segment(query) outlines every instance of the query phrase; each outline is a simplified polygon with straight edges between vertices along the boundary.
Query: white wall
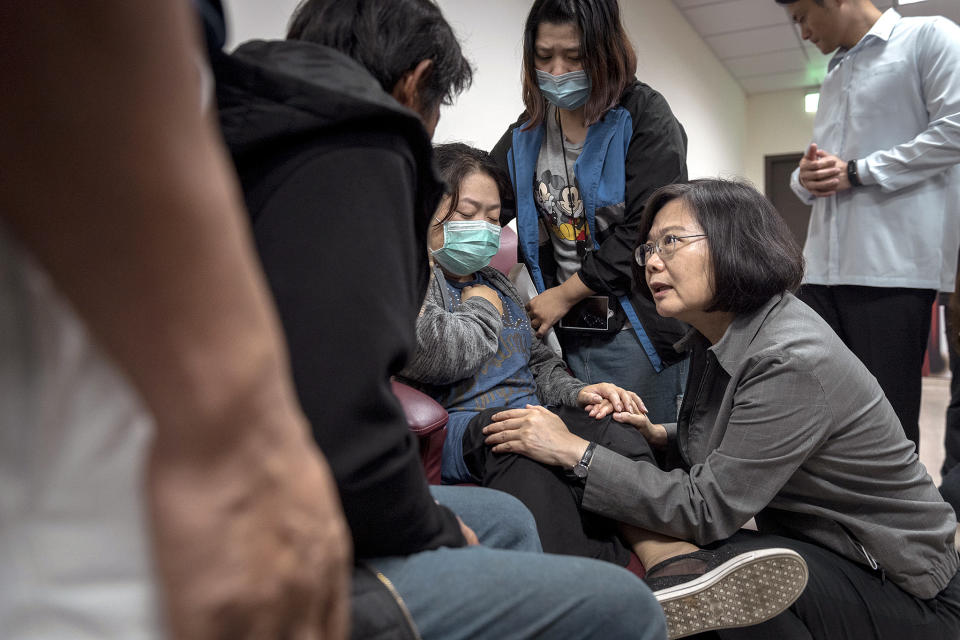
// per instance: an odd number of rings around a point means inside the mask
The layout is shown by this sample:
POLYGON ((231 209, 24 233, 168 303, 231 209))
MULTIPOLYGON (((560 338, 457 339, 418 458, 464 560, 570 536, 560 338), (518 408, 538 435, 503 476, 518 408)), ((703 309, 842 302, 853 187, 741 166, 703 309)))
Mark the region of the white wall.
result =
POLYGON ((764 192, 764 156, 803 152, 811 140, 814 115, 805 113, 804 106, 804 90, 788 90, 750 96, 747 103, 747 120, 749 124, 746 134, 745 155, 745 176, 755 183, 760 190, 764 192))
POLYGON ((251 39, 279 39, 285 36, 287 23, 295 8, 299 4, 299 0, 223 0, 228 27, 227 49, 231 50, 238 44, 251 39))
MULTIPOLYGON (((743 174, 743 143, 746 124, 746 97, 739 86, 669 0, 621 0, 624 24, 638 54, 637 77, 665 95, 689 137, 688 164, 690 176, 743 174)), ((528 0, 488 0, 482 3, 462 0, 440 0, 439 4, 463 43, 466 54, 477 69, 474 85, 451 107, 444 111, 435 137, 437 141, 461 140, 490 149, 523 108, 520 93, 520 72, 524 20, 532 2, 528 0)))
MULTIPOLYGON (((690 176, 743 175, 762 180, 762 155, 758 161, 755 148, 748 148, 748 99, 735 81, 669 0, 620 0, 625 26, 638 54, 638 77, 665 95, 689 136, 688 164, 690 176), (755 162, 761 163, 759 173, 750 169, 755 162)), ((463 43, 466 54, 477 67, 473 86, 452 106, 443 110, 435 141, 461 140, 489 150, 522 110, 520 95, 520 64, 523 21, 533 0, 439 0, 439 4, 463 43)), ((230 26, 228 48, 250 38, 281 38, 297 0, 224 0, 230 26)))
POLYGON ((743 144, 747 122, 746 111, 747 98, 739 85, 687 22, 670 0, 620 0, 625 24, 638 53, 638 77, 665 95, 688 134, 688 168, 690 177, 727 176, 741 175, 744 171, 743 144))
POLYGON ((470 89, 459 97, 455 104, 441 110, 441 119, 434 137, 437 142, 462 141, 487 150, 491 149, 504 132, 523 110, 521 95, 521 68, 523 23, 532 0, 439 0, 438 4, 460 40, 466 56, 474 66, 474 80, 470 89))

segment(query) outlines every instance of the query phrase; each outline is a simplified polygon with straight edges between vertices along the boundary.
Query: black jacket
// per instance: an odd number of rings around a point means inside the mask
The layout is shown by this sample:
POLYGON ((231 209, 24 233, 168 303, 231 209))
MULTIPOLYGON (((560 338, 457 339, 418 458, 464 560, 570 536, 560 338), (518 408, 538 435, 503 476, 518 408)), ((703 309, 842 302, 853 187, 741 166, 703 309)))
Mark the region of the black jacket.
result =
POLYGON ((358 557, 405 555, 426 549, 466 544, 454 515, 431 498, 420 462, 417 446, 389 384, 389 377, 403 366, 414 345, 414 321, 424 295, 429 274, 426 247, 427 225, 443 190, 433 171, 431 144, 418 117, 395 102, 360 65, 333 49, 298 41, 255 41, 213 59, 222 129, 242 183, 257 248, 285 330, 298 396, 320 447, 332 466, 358 557))
MULTIPOLYGON (((627 296, 653 346, 663 363, 672 364, 685 358, 672 347, 685 334, 687 327, 677 320, 659 317, 651 300, 632 290, 633 252, 638 243, 639 222, 646 201, 655 190, 667 184, 686 181, 686 135, 663 96, 647 85, 635 80, 623 93, 618 105, 606 113, 600 123, 592 127, 578 164, 587 217, 609 215, 613 218, 594 227, 600 248, 584 255, 579 273, 581 280, 594 291, 616 297, 627 296), (612 193, 622 193, 621 198, 613 203, 599 202, 589 187, 589 183, 604 184, 608 197, 612 193), (622 208, 622 221, 616 222, 612 210, 622 208), (626 143, 625 157, 622 151, 626 143)), ((535 165, 544 126, 525 131, 521 129, 530 119, 524 112, 508 129, 491 152, 496 162, 510 175, 514 187, 517 201, 505 203, 501 210, 501 225, 516 217, 518 208, 534 206, 529 195, 534 185, 520 177, 532 172, 532 165, 517 171, 514 163, 535 165)), ((525 245, 538 255, 535 261, 524 253, 523 257, 529 266, 534 261, 541 270, 546 288, 557 285, 552 248, 536 251, 536 237, 525 237, 521 229, 521 253, 525 245)))

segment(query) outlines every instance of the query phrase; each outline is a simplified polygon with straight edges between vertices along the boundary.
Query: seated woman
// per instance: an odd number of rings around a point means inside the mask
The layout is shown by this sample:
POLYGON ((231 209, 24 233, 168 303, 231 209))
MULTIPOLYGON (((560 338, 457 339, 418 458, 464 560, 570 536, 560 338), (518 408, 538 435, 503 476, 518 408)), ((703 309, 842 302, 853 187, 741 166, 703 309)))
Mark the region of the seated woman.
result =
MULTIPOLYGON (((592 448, 582 508, 641 527, 635 535, 662 534, 720 548, 729 545, 792 548, 809 564, 810 584, 789 610, 760 626, 717 633, 724 638, 892 638, 960 638, 960 560, 954 546, 955 518, 922 466, 875 379, 817 314, 792 295, 803 274, 803 256, 771 203, 751 188, 731 181, 699 180, 665 187, 652 195, 643 214, 635 275, 639 289, 654 301, 660 314, 685 321, 694 327, 680 344, 691 353, 691 373, 677 424, 652 424, 643 414, 613 413, 614 419, 637 428, 665 461, 662 469, 645 461, 633 461, 570 432, 560 420, 545 420, 529 408, 499 412, 485 431, 494 451, 520 453, 545 463, 566 467, 592 448), (737 531, 753 516, 760 532, 737 531)), ((707 565, 697 553, 673 557, 648 570, 649 581, 664 603, 672 582, 690 582, 707 565)))
POLYGON ((581 518, 573 486, 561 473, 518 456, 488 456, 481 430, 494 412, 504 409, 547 404, 578 432, 587 432, 628 456, 646 455, 647 446, 642 436, 605 418, 614 409, 640 413, 646 409, 637 395, 607 383, 587 385, 568 374, 564 362, 535 336, 516 289, 505 276, 488 265, 499 246, 501 195, 510 193, 507 179, 486 152, 458 143, 435 146, 435 155, 441 175, 452 190, 441 203, 428 237, 435 270, 416 325, 417 343, 415 355, 397 378, 428 393, 447 409, 449 416, 441 470, 444 483, 475 483, 509 492, 522 500, 535 515, 545 551, 595 557, 626 565, 631 556, 619 538, 615 522, 592 516, 581 518))
MULTIPOLYGON (((614 422, 609 414, 643 415, 646 409, 638 396, 608 383, 586 385, 569 374, 561 360, 535 336, 516 290, 507 278, 487 265, 499 246, 498 216, 502 194, 509 193, 505 177, 487 153, 459 143, 435 147, 438 168, 452 191, 440 204, 428 241, 437 266, 416 325, 417 351, 399 378, 436 398, 450 413, 441 469, 444 483, 473 482, 510 493, 525 503, 536 519, 544 551, 597 557, 626 566, 631 554, 620 538, 620 525, 615 520, 582 511, 583 477, 591 461, 582 448, 577 459, 560 469, 518 455, 495 455, 486 443, 483 428, 506 409, 526 410, 530 420, 562 423, 564 434, 574 433, 630 460, 654 462, 647 440, 636 429, 614 422)), ((694 551, 711 572, 708 579, 690 587, 698 596, 697 606, 689 606, 679 615, 697 618, 697 626, 670 619, 679 613, 667 612, 674 637, 706 628, 747 624, 770 617, 787 607, 803 587, 806 571, 798 554, 781 548, 743 554, 703 552, 690 543, 655 534, 630 530, 630 542, 646 565, 694 551), (740 585, 754 585, 758 579, 783 588, 774 595, 760 599, 744 595, 740 585)), ((554 444, 548 440, 525 442, 529 450, 549 450, 554 444)))

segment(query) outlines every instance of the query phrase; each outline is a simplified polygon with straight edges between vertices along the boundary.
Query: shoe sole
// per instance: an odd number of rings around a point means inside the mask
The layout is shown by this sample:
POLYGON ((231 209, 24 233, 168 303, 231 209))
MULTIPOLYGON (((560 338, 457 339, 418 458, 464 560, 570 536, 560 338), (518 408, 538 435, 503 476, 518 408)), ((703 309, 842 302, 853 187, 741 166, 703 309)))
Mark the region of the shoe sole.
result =
POLYGON ((807 583, 808 573, 806 563, 799 554, 789 549, 763 549, 740 554, 697 579, 653 593, 666 614, 668 638, 672 639, 713 630, 749 626, 761 623, 783 612, 800 596, 807 583))

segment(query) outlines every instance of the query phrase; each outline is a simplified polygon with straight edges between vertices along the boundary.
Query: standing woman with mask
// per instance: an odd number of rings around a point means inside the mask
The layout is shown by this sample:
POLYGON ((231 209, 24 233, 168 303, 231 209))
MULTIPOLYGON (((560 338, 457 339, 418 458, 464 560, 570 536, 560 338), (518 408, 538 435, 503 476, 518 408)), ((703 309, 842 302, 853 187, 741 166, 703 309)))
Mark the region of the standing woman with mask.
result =
POLYGON ((674 421, 684 379, 681 358, 671 347, 684 334, 681 323, 658 317, 648 300, 631 294, 631 252, 637 243, 636 230, 645 200, 659 187, 686 180, 686 135, 662 95, 635 79, 636 56, 622 26, 617 0, 536 0, 525 23, 523 52, 523 98, 526 110, 497 143, 491 154, 510 176, 516 200, 515 209, 505 206, 500 218, 503 225, 516 216, 521 254, 540 293, 526 307, 538 337, 557 326, 565 359, 576 377, 589 383, 608 381, 640 394, 653 419, 674 421))

